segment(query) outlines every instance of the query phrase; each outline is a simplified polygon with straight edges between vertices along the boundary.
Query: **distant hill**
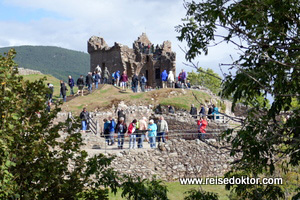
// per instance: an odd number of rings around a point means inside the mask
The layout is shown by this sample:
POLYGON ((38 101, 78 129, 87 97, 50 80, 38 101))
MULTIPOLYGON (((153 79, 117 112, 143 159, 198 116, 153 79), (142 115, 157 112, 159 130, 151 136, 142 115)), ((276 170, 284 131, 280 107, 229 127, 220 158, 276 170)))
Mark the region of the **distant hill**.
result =
POLYGON ((0 48, 1 56, 5 52, 12 48, 16 49, 17 54, 15 60, 19 67, 41 71, 44 74, 50 74, 59 79, 66 80, 68 79, 68 75, 70 75, 76 80, 81 74, 86 75, 89 70, 90 62, 89 54, 82 52, 70 50, 58 47, 48 46, 17 46, 11 47, 0 48))

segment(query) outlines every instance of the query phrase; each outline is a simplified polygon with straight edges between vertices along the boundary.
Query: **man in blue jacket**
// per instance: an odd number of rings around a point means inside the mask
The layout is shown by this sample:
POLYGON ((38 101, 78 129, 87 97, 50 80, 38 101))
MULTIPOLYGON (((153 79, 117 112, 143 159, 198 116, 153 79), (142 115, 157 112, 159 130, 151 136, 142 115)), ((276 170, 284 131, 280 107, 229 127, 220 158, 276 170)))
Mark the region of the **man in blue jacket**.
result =
POLYGON ((163 88, 167 88, 167 83, 168 75, 166 70, 165 70, 161 73, 162 87, 163 88))
POLYGON ((109 119, 109 124, 110 122, 109 128, 109 132, 111 144, 109 145, 114 145, 114 136, 116 124, 113 118, 111 116, 107 119, 109 119))

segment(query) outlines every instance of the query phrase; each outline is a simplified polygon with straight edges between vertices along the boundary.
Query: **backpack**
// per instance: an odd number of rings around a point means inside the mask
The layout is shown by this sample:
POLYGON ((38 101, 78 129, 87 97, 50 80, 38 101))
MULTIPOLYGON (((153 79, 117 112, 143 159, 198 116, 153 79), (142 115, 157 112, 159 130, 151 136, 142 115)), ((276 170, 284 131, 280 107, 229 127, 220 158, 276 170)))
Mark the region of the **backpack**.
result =
POLYGON ((140 80, 141 84, 145 84, 147 81, 145 77, 143 77, 145 76, 141 77, 141 82, 140 80))

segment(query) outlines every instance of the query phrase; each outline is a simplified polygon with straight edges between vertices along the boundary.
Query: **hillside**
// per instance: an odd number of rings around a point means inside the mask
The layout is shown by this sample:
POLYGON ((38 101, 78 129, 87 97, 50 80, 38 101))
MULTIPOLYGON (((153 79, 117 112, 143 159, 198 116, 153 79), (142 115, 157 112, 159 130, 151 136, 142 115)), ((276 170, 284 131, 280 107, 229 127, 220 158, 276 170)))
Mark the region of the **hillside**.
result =
POLYGON ((76 80, 81 74, 85 75, 89 70, 89 54, 81 52, 66 49, 57 47, 49 46, 17 46, 15 47, 10 47, 0 48, 0 53, 2 54, 12 48, 16 50, 17 54, 15 60, 17 64, 21 67, 40 71, 44 74, 50 74, 58 79, 67 80, 68 75, 73 76, 76 80))
MULTIPOLYGON (((81 111, 83 107, 87 107, 90 111, 99 110, 99 111, 104 110, 110 109, 114 106, 117 106, 120 101, 124 101, 126 105, 159 105, 157 104, 166 105, 171 105, 178 109, 182 109, 189 110, 191 104, 199 105, 199 104, 192 95, 192 90, 169 89, 171 88, 166 89, 154 90, 149 92, 141 93, 133 93, 130 89, 125 92, 120 91, 119 89, 111 85, 105 85, 101 90, 98 90, 89 95, 81 97, 78 97, 70 101, 63 104, 62 109, 64 111, 71 111, 77 113, 81 111)), ((198 91, 193 91, 197 98, 203 102, 209 102, 211 96, 204 92, 198 91)))

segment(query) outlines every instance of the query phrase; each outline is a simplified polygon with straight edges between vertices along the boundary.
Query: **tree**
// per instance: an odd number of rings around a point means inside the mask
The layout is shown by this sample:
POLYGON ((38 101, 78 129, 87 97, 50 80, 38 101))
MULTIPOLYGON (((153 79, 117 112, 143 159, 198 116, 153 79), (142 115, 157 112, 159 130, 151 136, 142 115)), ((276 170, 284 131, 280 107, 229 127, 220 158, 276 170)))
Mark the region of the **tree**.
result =
MULTIPOLYGON (((4 56, 0 56, 0 123, 0 198, 5 199, 108 199, 108 186, 115 192, 118 185, 116 173, 109 166, 113 158, 107 158, 103 155, 99 155, 89 158, 86 152, 79 149, 82 144, 81 134, 69 129, 67 138, 62 141, 58 140, 60 136, 59 131, 67 128, 69 122, 52 125, 57 113, 60 109, 56 106, 49 114, 46 110, 46 95, 49 91, 45 86, 43 79, 34 82, 24 81, 22 76, 18 76, 16 65, 13 60, 15 53, 13 49, 4 56), (92 195, 92 193, 93 198, 85 198, 92 195)), ((75 122, 73 129, 78 127, 75 122)))
POLYGON ((153 179, 152 181, 144 180, 140 182, 127 177, 123 178, 112 169, 110 165, 114 157, 107 157, 102 154, 96 155, 89 158, 87 152, 79 148, 83 145, 81 134, 77 132, 80 122, 79 116, 74 122, 69 119, 64 123, 60 123, 54 126, 53 122, 60 110, 56 104, 49 114, 46 108, 47 94, 50 90, 46 87, 43 79, 32 82, 24 81, 22 76, 17 75, 18 71, 13 60, 16 53, 12 48, 5 56, 0 56, 0 132, 0 199, 41 199, 45 200, 60 199, 70 200, 75 199, 83 200, 108 199, 109 188, 115 195, 119 188, 124 188, 123 194, 131 198, 130 189, 125 186, 135 185, 148 190, 146 193, 142 190, 137 190, 134 195, 146 199, 166 199, 167 190, 160 180, 153 179), (67 131, 69 135, 64 139, 60 138, 60 132, 67 131))
MULTIPOLYGON (((292 109, 293 104, 299 105, 300 97, 300 62, 300 29, 300 5, 298 0, 243 0, 239 1, 219 0, 206 0, 199 3, 194 1, 185 3, 187 14, 182 25, 177 26, 177 30, 180 34, 179 40, 185 40, 189 48, 186 55, 186 60, 192 60, 198 55, 207 54, 210 45, 217 45, 223 42, 234 44, 240 56, 231 63, 222 64, 236 68, 236 74, 226 76, 222 86, 222 97, 233 97, 233 110, 235 103, 242 99, 244 103, 253 105, 242 125, 235 135, 232 135, 233 130, 228 130, 223 137, 232 144, 231 156, 240 154, 240 159, 235 162, 232 169, 228 176, 242 174, 256 177, 264 175, 273 176, 284 165, 286 170, 294 166, 299 166, 300 158, 300 133, 299 129, 300 119, 300 111, 298 107, 292 109), (274 99, 269 109, 267 105, 267 94, 274 99), (265 100, 256 99, 262 95, 265 100), (288 114, 290 117, 282 121, 288 114)), ((275 199, 283 198, 284 194, 282 188, 278 186, 259 186, 255 189, 251 186, 231 185, 242 198, 261 199, 268 197, 275 199)))
POLYGON ((204 69, 200 67, 197 70, 197 72, 188 72, 188 79, 192 85, 200 85, 206 87, 212 91, 213 93, 217 94, 220 92, 221 88, 221 80, 220 76, 211 69, 204 69))

